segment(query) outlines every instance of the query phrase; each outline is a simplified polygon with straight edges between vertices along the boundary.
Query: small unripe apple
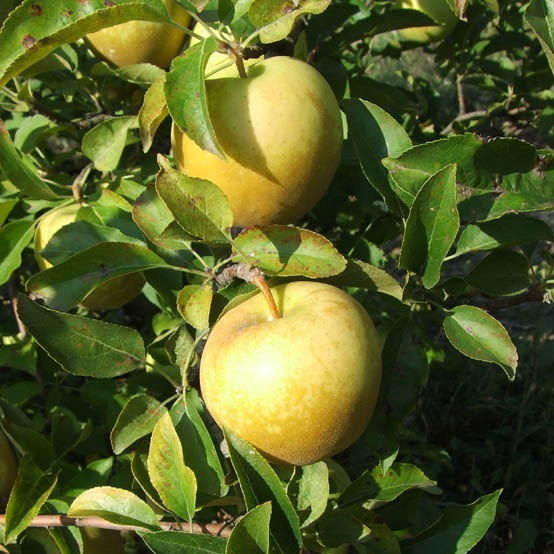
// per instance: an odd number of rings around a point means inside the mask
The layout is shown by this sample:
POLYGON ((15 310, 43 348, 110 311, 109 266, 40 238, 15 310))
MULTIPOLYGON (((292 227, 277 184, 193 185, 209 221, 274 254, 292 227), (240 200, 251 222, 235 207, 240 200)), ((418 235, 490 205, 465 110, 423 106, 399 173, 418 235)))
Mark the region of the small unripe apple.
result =
POLYGON ((125 554, 125 542, 120 532, 116 531, 101 529, 90 527, 85 527, 81 530, 83 541, 83 554, 125 554))
POLYGON ((17 462, 8 440, 2 431, 0 429, 0 498, 8 498, 16 478, 17 472, 17 462))
POLYGON ((200 380, 202 393, 208 409, 218 424, 246 440, 268 457, 269 461, 299 465, 309 464, 334 455, 348 447, 361 436, 369 421, 375 405, 381 380, 381 350, 373 322, 363 307, 351 296, 342 290, 328 284, 298 281, 277 286, 271 289, 282 318, 272 320, 265 298, 260 293, 228 311, 215 325, 208 339, 201 359, 200 380))
MULTIPOLYGON (((109 27, 87 35, 86 40, 96 55, 117 67, 121 67, 141 63, 149 63, 164 68, 168 67, 172 59, 178 55, 184 43, 186 35, 183 31, 173 25, 147 21, 137 20, 109 27)), ((173 0, 163 0, 166 7, 172 18, 183 27, 187 27, 190 22, 190 15, 173 0)))
POLYGON ((406 41, 415 42, 423 44, 443 39, 452 31, 457 22, 457 17, 449 6, 447 0, 397 0, 397 8, 419 10, 437 22, 437 25, 420 27, 414 27, 402 29, 398 31, 399 36, 406 41))
POLYGON ((172 136, 173 153, 179 170, 190 176, 209 180, 217 185, 229 199, 234 215, 234 224, 242 226, 293 222, 308 212, 325 193, 339 164, 342 145, 342 122, 337 100, 325 79, 309 64, 290 57, 274 57, 253 63, 246 68, 248 78, 215 78, 207 80, 208 107, 215 134, 227 159, 221 158, 201 148, 174 125, 172 136))
MULTIPOLYGON (((101 285, 90 293, 81 303, 84 307, 95 310, 104 310, 118 308, 129 302, 139 295, 145 283, 143 273, 130 273, 113 279, 101 285)), ((35 258, 40 269, 45 270, 53 265, 38 253, 44 249, 54 234, 64 226, 76 221, 80 206, 77 203, 52 210, 42 218, 35 231, 34 244, 35 258)))

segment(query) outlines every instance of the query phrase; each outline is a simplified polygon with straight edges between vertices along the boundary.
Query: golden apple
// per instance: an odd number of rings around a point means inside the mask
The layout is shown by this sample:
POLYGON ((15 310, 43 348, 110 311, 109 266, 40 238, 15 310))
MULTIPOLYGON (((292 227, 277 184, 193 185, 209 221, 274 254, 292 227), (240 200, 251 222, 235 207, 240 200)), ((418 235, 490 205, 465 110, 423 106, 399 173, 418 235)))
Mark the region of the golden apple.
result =
MULTIPOLYGON (((103 59, 117 67, 121 67, 141 63, 149 63, 164 68, 168 67, 172 59, 178 55, 184 43, 186 35, 183 31, 173 25, 139 20, 128 22, 103 29, 94 33, 89 34, 86 38, 94 53, 103 59)), ((187 27, 190 22, 190 15, 173 0, 163 0, 166 7, 172 18, 183 27, 187 27)))
POLYGON ((457 17, 448 5, 447 0, 397 0, 397 8, 419 10, 437 22, 437 25, 420 27, 414 27, 402 29, 398 31, 399 36, 404 40, 423 44, 426 43, 440 40, 447 36, 453 29, 457 22, 457 17))
MULTIPOLYGON (((139 295, 145 283, 143 273, 133 273, 115 278, 103 284, 94 290, 82 301, 82 305, 87 308, 97 310, 104 310, 118 308, 129 302, 139 295)), ((52 265, 38 253, 44 249, 54 234, 60 229, 76 220, 80 206, 77 203, 52 210, 42 218, 35 231, 34 244, 35 258, 41 270, 48 269, 52 265)))
POLYGON ((81 529, 83 541, 83 554, 125 554, 125 542, 120 532, 116 531, 101 529, 90 527, 85 527, 81 529))
POLYGON ((264 297, 259 294, 234 307, 217 322, 209 337, 201 359, 200 380, 202 393, 209 411, 219 425, 228 429, 249 442, 273 461, 298 465, 310 464, 338 453, 358 439, 368 424, 376 402, 381 378, 381 352, 375 327, 367 312, 353 297, 336 287, 322 283, 298 281, 273 287, 272 291, 282 317, 273 321, 264 297))
POLYGON ((7 439, 3 432, 0 429, 0 498, 8 498, 16 478, 17 470, 17 462, 15 456, 7 439))
POLYGON ((243 226, 293 222, 308 212, 325 193, 339 164, 342 145, 342 122, 337 100, 325 79, 310 65, 297 59, 285 57, 274 57, 258 61, 247 67, 247 78, 214 78, 207 81, 208 108, 215 133, 226 158, 222 159, 200 147, 174 125, 172 136, 173 150, 178 169, 189 176, 211 180, 225 193, 232 207, 235 225, 243 226))

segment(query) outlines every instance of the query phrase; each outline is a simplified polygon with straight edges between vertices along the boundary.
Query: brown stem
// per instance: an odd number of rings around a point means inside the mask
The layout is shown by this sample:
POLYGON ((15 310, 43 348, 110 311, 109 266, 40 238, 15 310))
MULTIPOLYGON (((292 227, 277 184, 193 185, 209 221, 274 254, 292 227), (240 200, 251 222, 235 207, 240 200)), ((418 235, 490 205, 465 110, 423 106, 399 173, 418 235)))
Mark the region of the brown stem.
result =
POLYGON ((14 282, 15 282, 13 277, 8 283, 8 292, 10 299, 10 301, 19 332, 22 338, 25 338, 27 334, 26 328, 19 316, 17 310, 18 306, 17 291, 14 282))
POLYGON ((463 86, 463 75, 458 74, 456 78, 457 93, 458 97, 459 111, 459 115, 462 115, 466 113, 466 109, 464 93, 463 86))
MULTIPOLYGON (((137 526, 131 526, 115 524, 98 517, 91 517, 75 518, 64 515, 41 515, 34 518, 28 526, 42 528, 75 526, 78 527, 91 527, 95 528, 122 531, 144 531, 144 528, 137 526)), ((224 524, 200 524, 194 523, 192 526, 192 533, 199 534, 204 534, 222 537, 228 537, 232 529, 226 528, 224 524)), ((179 524, 176 522, 160 522, 160 527, 164 530, 179 530, 179 524)), ((6 515, 0 515, 0 524, 5 525, 6 515)))
POLYGON ((74 180, 71 187, 73 196, 75 200, 78 204, 83 204, 83 193, 82 191, 84 182, 85 182, 92 168, 92 162, 82 169, 74 180))
POLYGON ((247 78, 247 76, 242 56, 233 46, 229 46, 227 52, 237 67, 240 78, 247 78))
POLYGON ((272 319, 275 320, 279 319, 282 317, 277 306, 273 295, 265 277, 260 270, 259 274, 253 276, 252 281, 253 283, 259 290, 263 295, 269 307, 272 319))

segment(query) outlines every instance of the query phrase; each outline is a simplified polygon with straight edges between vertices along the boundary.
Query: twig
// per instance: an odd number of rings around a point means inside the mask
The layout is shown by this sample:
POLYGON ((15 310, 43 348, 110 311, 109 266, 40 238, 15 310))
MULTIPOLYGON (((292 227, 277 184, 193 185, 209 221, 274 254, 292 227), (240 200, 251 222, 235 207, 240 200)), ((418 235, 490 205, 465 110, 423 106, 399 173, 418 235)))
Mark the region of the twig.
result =
POLYGON ((263 295, 268 304, 273 321, 282 317, 276 304, 272 292, 262 271, 258 267, 253 267, 246 263, 241 263, 232 265, 224 269, 215 279, 217 285, 222 288, 231 282, 235 278, 239 278, 249 283, 254 284, 263 295))
POLYGON ((462 115, 466 113, 466 107, 464 94, 463 87, 463 75, 458 74, 456 78, 456 82, 458 99, 459 111, 459 115, 462 115))
MULTIPOLYGON (((137 526, 131 526, 115 524, 98 517, 91 517, 75 518, 64 515, 43 515, 35 517, 30 523, 29 527, 43 528, 76 526, 77 527, 91 527, 101 529, 124 531, 144 531, 144 528, 137 526)), ((223 524, 200 524, 194 523, 192 526, 192 533, 199 534, 204 534, 222 537, 228 537, 232 531, 223 524)), ((160 522, 160 526, 162 530, 179 530, 179 525, 175 522, 160 522)), ((5 525, 6 515, 0 515, 0 524, 5 525)))
POLYGON ((83 204, 83 186, 92 168, 93 163, 89 163, 81 170, 74 180, 71 186, 73 196, 75 200, 79 205, 83 204))
POLYGON ((26 328, 19 316, 17 310, 18 306, 17 291, 14 282, 13 276, 8 283, 8 292, 14 315, 21 338, 25 338, 27 334, 26 328))
POLYGON ((541 287, 537 287, 529 290, 524 293, 511 297, 486 300, 479 302, 473 302, 471 303, 485 309, 493 311, 495 310, 502 309, 519 305, 530 302, 542 302, 545 298, 545 290, 541 287))

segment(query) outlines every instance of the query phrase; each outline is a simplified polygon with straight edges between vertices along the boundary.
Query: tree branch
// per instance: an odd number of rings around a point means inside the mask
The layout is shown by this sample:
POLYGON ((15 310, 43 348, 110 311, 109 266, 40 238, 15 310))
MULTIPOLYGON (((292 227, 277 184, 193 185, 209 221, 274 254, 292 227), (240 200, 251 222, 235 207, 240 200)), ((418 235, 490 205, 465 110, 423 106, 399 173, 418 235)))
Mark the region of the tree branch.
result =
MULTIPOLYGON (((74 518, 64 515, 41 515, 34 518, 28 526, 29 527, 45 528, 74 526, 79 527, 91 527, 101 529, 124 531, 145 531, 142 527, 113 524, 99 517, 92 517, 74 518)), ((223 524, 200 524, 194 523, 192 526, 192 533, 199 534, 204 534, 222 537, 228 537, 232 530, 223 524)), ((180 530, 179 526, 177 522, 161 522, 160 527, 164 530, 180 530)), ((0 515, 0 524, 5 525, 6 515, 0 515)))

